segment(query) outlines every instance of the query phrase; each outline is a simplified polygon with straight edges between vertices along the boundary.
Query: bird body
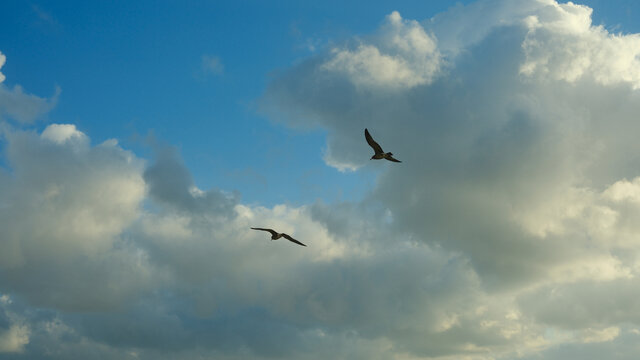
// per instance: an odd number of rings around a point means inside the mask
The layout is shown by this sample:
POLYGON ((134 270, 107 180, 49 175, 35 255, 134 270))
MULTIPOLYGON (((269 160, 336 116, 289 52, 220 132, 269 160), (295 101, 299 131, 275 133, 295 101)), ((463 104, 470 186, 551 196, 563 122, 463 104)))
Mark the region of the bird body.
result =
POLYGON ((390 152, 385 153, 381 147, 372 137, 365 127, 365 137, 367 142, 373 149, 375 153, 371 158, 371 160, 375 160, 384 159, 394 162, 402 162, 394 158, 392 153, 390 152))
POLYGON ((306 245, 293 238, 289 235, 285 233, 279 233, 272 229, 262 228, 256 228, 252 227, 251 229, 257 230, 264 231, 271 233, 271 240, 277 240, 281 238, 284 238, 294 243, 298 244, 302 246, 306 246, 306 245))

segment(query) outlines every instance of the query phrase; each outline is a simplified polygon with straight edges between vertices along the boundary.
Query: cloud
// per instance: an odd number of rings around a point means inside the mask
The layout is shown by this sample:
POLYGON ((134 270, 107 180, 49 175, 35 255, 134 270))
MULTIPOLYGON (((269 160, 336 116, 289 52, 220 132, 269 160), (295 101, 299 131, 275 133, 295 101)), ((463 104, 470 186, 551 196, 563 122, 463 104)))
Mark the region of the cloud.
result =
POLYGON ((39 23, 46 25, 51 28, 55 29, 59 29, 61 26, 59 22, 48 12, 44 10, 41 6, 35 4, 31 4, 31 8, 39 20, 39 23))
POLYGON ((76 129, 75 125, 67 124, 51 124, 45 128, 41 135, 42 138, 49 140, 57 144, 63 144, 69 142, 78 142, 83 144, 80 146, 86 146, 88 139, 86 135, 76 129))
POLYGON ((5 352, 22 352, 25 346, 29 341, 29 331, 27 327, 19 325, 12 325, 10 328, 3 332, 0 332, 0 353, 5 352))
MULTIPOLYGON (((23 314, 30 333, 27 353, 34 356, 46 348, 73 358, 92 351, 112 358, 129 358, 131 348, 141 358, 153 358, 160 350, 182 357, 216 354, 221 357, 274 357, 305 358, 304 354, 343 355, 356 358, 386 358, 392 346, 406 353, 443 354, 469 351, 454 340, 467 322, 476 323, 476 317, 491 318, 502 311, 485 303, 477 278, 463 258, 397 236, 375 225, 380 217, 384 218, 384 209, 345 205, 341 209, 350 221, 337 228, 327 205, 296 208, 279 205, 273 208, 249 207, 222 196, 217 190, 190 192, 191 178, 174 149, 160 148, 155 162, 143 168, 141 160, 111 141, 92 146, 87 136, 71 125, 58 124, 47 127, 40 135, 22 130, 5 134, 12 175, 2 178, 2 253, 3 275, 0 286, 20 298, 15 311, 23 314), (262 233, 251 230, 250 226, 270 226, 292 233, 308 244, 311 251, 282 242, 272 242, 262 233), (415 350, 416 335, 433 334, 435 340, 415 350), (142 207, 146 192, 157 206, 142 207), (371 218, 351 214, 357 208, 366 209, 371 218), (292 346, 282 347, 277 339, 293 338, 292 346), (33 306, 50 310, 41 313, 25 311, 33 306)), ((497 332, 513 325, 491 319, 492 327, 464 330, 474 336, 488 336, 500 342, 497 332)))
POLYGON ((154 158, 147 162, 110 140, 96 145, 74 124, 51 124, 40 133, 17 129, 6 130, 3 139, 9 168, 0 171, 0 291, 15 300, 0 311, 0 339, 12 339, 7 347, 34 359, 52 353, 61 358, 247 358, 452 359, 569 358, 613 353, 630 360, 637 352, 638 251, 640 203, 640 169, 637 117, 640 101, 630 55, 636 50, 635 35, 613 35, 591 24, 589 8, 552 1, 484 1, 460 7, 419 23, 391 12, 378 31, 317 54, 275 75, 262 100, 265 112, 291 127, 321 127, 328 132, 325 161, 334 167, 376 173, 376 186, 359 201, 268 207, 242 203, 239 196, 217 189, 199 190, 176 148, 154 145, 154 158), (369 161, 370 149, 362 137, 366 126, 386 148, 403 160, 402 165, 369 161), (271 239, 251 226, 272 227, 292 234, 308 245, 307 249, 271 239))
POLYGON ((358 87, 374 88, 385 87, 412 87, 417 85, 430 83, 442 66, 435 38, 426 33, 424 29, 415 21, 408 21, 403 19, 398 12, 393 12, 388 16, 379 36, 370 44, 360 42, 354 49, 336 47, 332 49, 329 58, 320 68, 329 72, 341 74, 345 76, 358 87))
POLYGON ((203 55, 201 59, 201 69, 204 75, 210 75, 217 75, 216 76, 224 74, 224 65, 221 59, 217 56, 207 55, 203 55))
MULTIPOLYGON (((6 56, 0 52, 0 69, 5 64, 6 60, 6 56)), ((5 80, 6 76, 5 78, 4 74, 0 73, 0 83, 1 83, 5 80)))
MULTIPOLYGON (((635 240, 638 231, 631 220, 636 214, 635 185, 639 162, 628 155, 640 151, 637 141, 627 134, 637 132, 638 95, 636 88, 637 34, 615 35, 591 23, 591 10, 583 6, 545 1, 482 1, 466 6, 457 6, 448 12, 416 24, 435 44, 430 53, 439 54, 442 66, 428 82, 402 83, 400 75, 387 82, 369 70, 365 60, 377 61, 378 54, 368 49, 375 40, 366 41, 342 55, 336 51, 316 56, 285 71, 271 83, 265 97, 265 110, 274 118, 294 127, 318 126, 328 130, 326 163, 339 169, 369 167, 361 129, 367 128, 403 161, 403 165, 375 164, 381 171, 374 192, 365 201, 387 207, 394 232, 467 258, 488 299, 501 299, 518 311, 520 319, 536 319, 530 333, 509 337, 512 345, 518 342, 521 351, 530 351, 581 338, 591 339, 587 322, 564 328, 562 337, 544 338, 545 327, 561 327, 559 323, 542 321, 541 313, 555 314, 584 301, 578 294, 561 309, 557 302, 539 301, 546 296, 541 289, 568 289, 578 281, 591 290, 605 285, 617 287, 636 276, 635 240), (327 63, 340 64, 346 58, 351 64, 327 75, 327 63), (515 303, 507 299, 529 294, 531 302, 515 303), (546 305, 538 313, 534 302, 546 305)), ((451 344, 464 338, 482 349, 506 356, 509 349, 498 342, 472 340, 470 334, 459 335, 451 344)), ((602 311, 617 312, 628 319, 635 310, 616 302, 602 311)), ((383 25, 377 36, 410 41, 407 33, 396 33, 383 25)), ((624 320, 618 318, 592 334, 611 334, 624 320)), ((420 353, 417 339, 408 346, 417 354, 432 357, 434 353, 420 353)), ((424 56, 417 62, 431 66, 434 60, 424 56)), ((491 328, 494 319, 477 320, 491 328)), ((507 326, 499 332, 506 337, 510 332, 507 326)), ((459 347, 448 354, 463 353, 459 347)), ((604 336, 597 338, 612 341, 614 337, 604 336)), ((339 222, 327 226, 342 227, 339 222)))
MULTIPOLYGON (((542 277, 554 266, 572 256, 567 246, 551 241, 554 229, 561 228, 571 213, 589 206, 581 203, 585 196, 635 172, 626 155, 632 149, 640 150, 634 140, 620 141, 628 130, 635 127, 636 101, 622 102, 620 97, 637 98, 638 94, 623 87, 609 88, 595 78, 578 88, 567 82, 548 84, 542 75, 537 78, 522 78, 519 67, 528 61, 522 47, 530 35, 525 20, 495 25, 485 38, 474 43, 465 53, 454 58, 448 75, 430 84, 401 89, 389 88, 389 93, 366 92, 361 89, 337 84, 338 78, 329 82, 317 75, 324 67, 311 59, 284 74, 271 85, 267 100, 278 105, 280 112, 275 115, 294 125, 312 120, 315 124, 329 129, 328 152, 332 157, 328 163, 364 165, 362 129, 366 127, 385 138, 384 144, 412 166, 385 167, 374 197, 390 207, 399 229, 408 229, 425 241, 438 243, 451 250, 469 253, 478 270, 504 284, 542 277), (615 125, 603 127, 605 109, 616 112, 615 125), (482 241, 488 249, 501 248, 502 252, 484 251, 476 247, 482 241), (584 108, 586 103, 599 99, 598 106, 584 108)), ((560 17, 559 21, 574 22, 574 17, 562 18, 566 10, 553 2, 540 2, 534 12, 560 17)), ((545 50, 552 54, 563 49, 550 44, 545 50)))
POLYGON ((528 76, 538 73, 544 77, 574 82, 584 77, 592 77, 596 82, 606 85, 621 83, 629 84, 635 89, 640 88, 640 34, 611 34, 602 26, 592 26, 591 21, 592 10, 586 6, 571 3, 561 4, 552 3, 547 6, 552 8, 526 18, 525 21, 528 31, 527 35, 522 45, 527 58, 521 66, 520 72, 528 76), (549 53, 548 48, 556 50, 549 53))
MULTIPOLYGON (((25 93, 20 85, 15 85, 12 90, 1 83, 6 79, 5 75, 0 72, 0 120, 7 115, 11 118, 21 123, 31 123, 43 115, 50 111, 56 106, 61 89, 56 87, 54 95, 48 99, 25 93)), ((6 61, 6 56, 0 52, 0 70, 6 61)))
POLYGON ((143 175, 145 180, 149 187, 149 193, 154 199, 158 201, 180 209, 196 213, 215 211, 219 214, 229 214, 233 211, 233 207, 237 202, 236 196, 230 194, 226 194, 221 191, 214 190, 206 191, 202 191, 195 186, 189 172, 180 159, 175 149, 168 147, 164 147, 158 146, 156 152, 157 160, 153 165, 146 169, 143 175))
POLYGON ((145 191, 145 185, 141 175, 141 162, 130 153, 120 148, 112 140, 91 148, 87 137, 73 126, 52 124, 48 126, 40 136, 31 132, 17 131, 5 133, 7 161, 11 165, 10 174, 0 174, 0 181, 3 185, 0 191, 0 223, 3 230, 0 260, 3 276, 0 282, 3 289, 18 292, 35 304, 68 309, 97 309, 118 306, 122 298, 126 298, 145 288, 144 282, 149 275, 144 254, 127 244, 122 232, 138 217, 145 191), (128 272, 133 272, 132 276, 121 277, 128 272))
POLYGON ((42 98, 31 94, 25 93, 20 85, 16 85, 11 89, 0 83, 0 120, 4 115, 18 122, 27 124, 33 122, 52 110, 56 106, 61 90, 57 87, 51 98, 42 98))
POLYGON ((51 15, 45 11, 39 6, 34 4, 31 4, 31 8, 42 21, 50 23, 55 23, 55 21, 51 15))
POLYGON ((19 316, 8 309, 12 302, 12 298, 5 294, 0 296, 0 353, 18 353, 23 352, 24 348, 29 342, 30 329, 27 325, 19 316))

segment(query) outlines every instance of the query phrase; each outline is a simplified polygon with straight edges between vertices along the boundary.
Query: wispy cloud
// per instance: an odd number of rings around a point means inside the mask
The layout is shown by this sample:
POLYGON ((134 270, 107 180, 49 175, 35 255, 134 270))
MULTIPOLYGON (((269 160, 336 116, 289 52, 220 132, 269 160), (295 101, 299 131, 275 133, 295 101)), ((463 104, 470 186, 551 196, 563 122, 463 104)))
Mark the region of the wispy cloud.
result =
POLYGON ((31 8, 37 17, 39 23, 53 29, 59 30, 61 27, 60 23, 55 19, 53 15, 44 9, 39 5, 35 4, 31 4, 31 8))
POLYGON ((212 55, 203 55, 201 59, 201 70, 204 75, 211 75, 218 76, 224 74, 224 66, 220 57, 212 55))

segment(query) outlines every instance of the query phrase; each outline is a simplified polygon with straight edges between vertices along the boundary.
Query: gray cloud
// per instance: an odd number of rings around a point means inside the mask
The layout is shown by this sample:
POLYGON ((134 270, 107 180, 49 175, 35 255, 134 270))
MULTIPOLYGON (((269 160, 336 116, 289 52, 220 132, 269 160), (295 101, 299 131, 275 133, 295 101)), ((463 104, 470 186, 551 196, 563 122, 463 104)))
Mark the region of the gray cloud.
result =
POLYGON ((24 92, 21 86, 16 85, 11 89, 4 85, 0 84, 0 116, 4 115, 21 123, 31 123, 45 114, 51 111, 56 105, 61 92, 60 88, 56 88, 55 93, 49 99, 30 94, 24 92))
POLYGON ((624 360, 633 360, 640 349, 638 342, 638 334, 627 329, 618 337, 612 341, 601 343, 570 343, 556 346, 545 352, 543 356, 539 355, 526 356, 521 359, 528 360, 540 359, 542 358, 550 360, 573 359, 595 360, 609 358, 624 360))
POLYGON ((148 184, 151 197, 158 201, 180 209, 195 213, 207 212, 214 211, 221 214, 230 214, 237 200, 235 195, 227 195, 217 190, 201 191, 195 186, 188 170, 184 165, 178 155, 176 149, 169 147, 156 146, 156 162, 144 171, 144 181, 148 184))
POLYGON ((572 284, 568 284, 561 287, 555 286, 549 286, 539 289, 534 292, 521 295, 521 307, 528 309, 539 322, 567 329, 600 328, 628 323, 639 324, 640 320, 638 305, 636 300, 640 292, 640 287, 636 279, 617 279, 610 281, 602 282, 582 281, 572 284))
MULTIPOLYGON (((8 88, 6 85, 2 84, 6 78, 4 74, 0 72, 0 121, 6 116, 20 123, 31 123, 44 115, 50 111, 56 106, 61 90, 58 86, 50 99, 42 98, 31 94, 25 93, 20 85, 14 85, 13 89, 8 88)), ((6 62, 6 56, 0 51, 0 70, 6 62)))
MULTIPOLYGON (((0 52, 0 69, 5 64, 6 60, 6 56, 0 52)), ((2 83, 5 79, 5 78, 4 74, 0 73, 0 83, 2 83)))

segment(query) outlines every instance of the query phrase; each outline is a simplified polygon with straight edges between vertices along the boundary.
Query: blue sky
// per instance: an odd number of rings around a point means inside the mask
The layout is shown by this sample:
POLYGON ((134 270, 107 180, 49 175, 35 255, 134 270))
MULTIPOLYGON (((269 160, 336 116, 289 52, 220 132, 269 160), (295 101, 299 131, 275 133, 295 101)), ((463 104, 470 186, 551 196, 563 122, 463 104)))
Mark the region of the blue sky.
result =
POLYGON ((636 300, 640 294, 640 141, 640 2, 589 0, 570 3, 547 0, 266 2, 262 1, 8 1, 3 3, 0 23, 0 359, 399 359, 602 359, 635 359, 640 351, 640 317, 636 300), (362 136, 365 126, 402 164, 368 160, 372 153, 362 136), (304 248, 250 229, 259 225, 286 232, 308 245, 304 248))

